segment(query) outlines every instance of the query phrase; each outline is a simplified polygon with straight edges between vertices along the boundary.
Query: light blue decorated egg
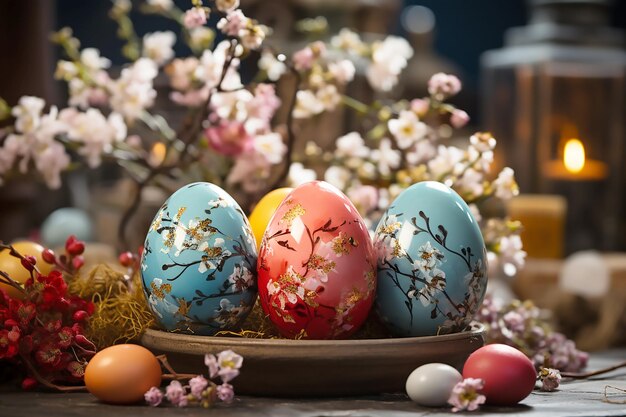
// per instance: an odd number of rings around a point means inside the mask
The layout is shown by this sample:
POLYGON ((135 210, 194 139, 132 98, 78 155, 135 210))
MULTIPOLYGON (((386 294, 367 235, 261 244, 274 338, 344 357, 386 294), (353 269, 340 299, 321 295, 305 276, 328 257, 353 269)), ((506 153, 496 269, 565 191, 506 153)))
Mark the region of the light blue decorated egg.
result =
POLYGON ((237 328, 251 310, 257 297, 256 270, 257 253, 255 241, 248 219, 233 198, 221 188, 213 184, 200 182, 184 186, 171 195, 158 212, 151 225, 145 241, 141 264, 141 274, 144 291, 150 308, 161 327, 166 330, 205 335, 212 335, 221 330, 237 328))
POLYGON ((487 280, 486 250, 479 227, 468 206, 456 192, 442 183, 427 181, 415 184, 403 191, 383 215, 375 232, 374 243, 378 257, 378 286, 376 304, 379 316, 395 336, 422 336, 458 332, 466 328, 479 308, 485 295, 487 280))

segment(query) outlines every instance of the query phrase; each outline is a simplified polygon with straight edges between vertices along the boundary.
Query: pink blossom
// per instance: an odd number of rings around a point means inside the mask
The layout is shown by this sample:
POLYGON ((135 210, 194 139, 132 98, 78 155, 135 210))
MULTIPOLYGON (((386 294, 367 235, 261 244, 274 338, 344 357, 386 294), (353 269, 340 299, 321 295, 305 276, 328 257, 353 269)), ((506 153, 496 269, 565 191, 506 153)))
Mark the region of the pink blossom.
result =
POLYGON ((239 369, 241 368, 243 361, 243 357, 237 354, 231 350, 227 350, 219 353, 217 359, 218 364, 220 368, 218 374, 221 378, 224 383, 226 383, 230 381, 239 375, 239 369))
POLYGON ((428 90, 430 94, 440 101, 457 94, 461 89, 461 82, 456 76, 443 73, 437 73, 432 76, 428 83, 428 90))
POLYGON ((183 407, 187 406, 188 402, 187 394, 185 389, 179 381, 173 380, 166 388, 165 396, 172 404, 178 407, 183 407))
POLYGON ((271 84, 262 83, 257 85, 254 91, 254 96, 251 101, 247 104, 249 117, 260 119, 265 122, 269 122, 273 117, 276 110, 280 107, 281 101, 277 96, 275 92, 275 87, 271 84))
POLYGON ((246 28, 250 20, 243 14, 243 12, 239 9, 232 11, 228 12, 227 16, 223 18, 218 22, 217 27, 225 34, 231 36, 238 36, 240 32, 246 28))
POLYGON ((293 61, 295 69, 300 71, 309 70, 312 66, 315 59, 315 55, 313 51, 310 46, 308 46, 294 53, 293 57, 293 61))
POLYGON ((212 148, 223 155, 232 156, 236 156, 252 148, 253 143, 253 139, 247 132, 243 123, 236 121, 223 120, 218 124, 210 127, 205 130, 205 134, 212 148))
POLYGON ((202 393, 208 385, 208 382, 203 376, 199 375, 189 380, 189 383, 191 394, 198 399, 201 399, 202 393))
POLYGON ((217 389, 217 395, 220 400, 226 403, 230 403, 233 400, 234 396, 234 391, 233 386, 227 383, 223 383, 223 384, 217 386, 216 391, 217 389))
POLYGON ((209 372, 209 376, 211 379, 217 376, 219 369, 216 357, 212 354, 206 354, 205 357, 204 362, 207 367, 209 372))
POLYGON ((450 118, 450 122, 453 127, 456 128, 460 128, 464 126, 468 123, 470 119, 468 114, 464 111, 463 110, 455 109, 452 113, 450 118))
POLYGON ((243 190, 250 193, 257 192, 267 185, 267 179, 270 174, 270 163, 262 153, 255 151, 245 153, 238 157, 227 178, 228 185, 240 184, 243 190))
POLYGON ((163 394, 161 390, 159 388, 155 387, 151 387, 144 395, 145 400, 147 404, 151 406, 156 407, 160 405, 163 399, 163 394))
POLYGON ((420 117, 421 117, 427 113, 430 107, 430 100, 428 99, 413 99, 410 104, 411 110, 415 113, 420 117))
POLYGON ((362 214, 366 214, 371 210, 377 207, 378 203, 378 192, 376 188, 372 186, 368 185, 361 185, 356 187, 355 187, 348 191, 348 196, 350 199, 360 211, 362 214))
POLYGON ((456 384, 453 389, 450 397, 448 403, 453 406, 452 410, 453 412, 464 411, 473 411, 477 409, 479 405, 484 403, 486 399, 485 395, 480 395, 479 391, 484 388, 484 381, 481 379, 467 378, 456 384))
POLYGON ((201 7, 193 7, 185 12, 183 19, 184 26, 188 29, 192 29, 204 25, 207 21, 207 13, 205 9, 201 7))

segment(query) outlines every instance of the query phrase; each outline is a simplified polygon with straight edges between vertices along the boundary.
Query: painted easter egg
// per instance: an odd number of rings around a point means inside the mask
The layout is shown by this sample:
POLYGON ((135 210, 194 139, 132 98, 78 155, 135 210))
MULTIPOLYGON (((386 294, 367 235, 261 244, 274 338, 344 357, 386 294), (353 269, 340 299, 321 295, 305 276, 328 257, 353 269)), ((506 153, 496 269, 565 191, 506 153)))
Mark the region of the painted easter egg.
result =
POLYGON ((395 336, 423 336, 457 332, 465 329, 480 306, 484 297, 487 282, 486 271, 486 250, 480 230, 468 206, 456 192, 442 183, 427 181, 412 185, 401 193, 383 215, 375 232, 374 244, 378 257, 378 285, 376 307, 380 317, 395 336))
POLYGON ((155 217, 146 236, 141 263, 141 273, 144 291, 150 308, 161 327, 167 330, 206 335, 213 335, 219 330, 235 328, 248 314, 256 301, 256 267, 257 253, 253 235, 248 220, 239 206, 230 195, 216 185, 200 182, 187 185, 176 191, 162 206, 155 217))
POLYGON ((283 336, 316 339, 346 338, 355 332, 365 320, 372 305, 376 287, 376 258, 366 226, 355 207, 343 193, 333 186, 323 181, 314 181, 303 184, 291 192, 280 205, 265 232, 260 249, 258 267, 260 301, 265 312, 283 336))

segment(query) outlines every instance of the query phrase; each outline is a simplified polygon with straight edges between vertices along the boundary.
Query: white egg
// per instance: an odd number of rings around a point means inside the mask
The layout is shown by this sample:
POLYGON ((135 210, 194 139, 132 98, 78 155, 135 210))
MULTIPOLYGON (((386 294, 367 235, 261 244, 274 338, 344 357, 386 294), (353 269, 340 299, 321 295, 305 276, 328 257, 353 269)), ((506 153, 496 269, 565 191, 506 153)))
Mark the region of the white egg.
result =
POLYGON ((406 391, 411 400, 420 405, 432 407, 438 407, 446 405, 448 400, 455 385, 462 380, 462 375, 454 368, 449 365, 440 363, 429 363, 416 368, 408 377, 406 383, 406 391))

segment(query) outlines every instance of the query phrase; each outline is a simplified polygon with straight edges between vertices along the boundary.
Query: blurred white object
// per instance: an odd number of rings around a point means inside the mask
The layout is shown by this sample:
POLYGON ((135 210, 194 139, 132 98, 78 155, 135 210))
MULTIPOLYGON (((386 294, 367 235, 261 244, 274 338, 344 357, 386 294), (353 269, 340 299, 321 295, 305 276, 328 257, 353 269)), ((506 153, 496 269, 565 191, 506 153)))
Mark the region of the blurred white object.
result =
POLYGON ((559 280, 559 287, 566 292, 582 296, 587 298, 600 297, 606 295, 609 290, 611 282, 611 275, 609 267, 606 261, 600 253, 595 251, 583 251, 575 253, 566 259, 560 273, 559 280))

